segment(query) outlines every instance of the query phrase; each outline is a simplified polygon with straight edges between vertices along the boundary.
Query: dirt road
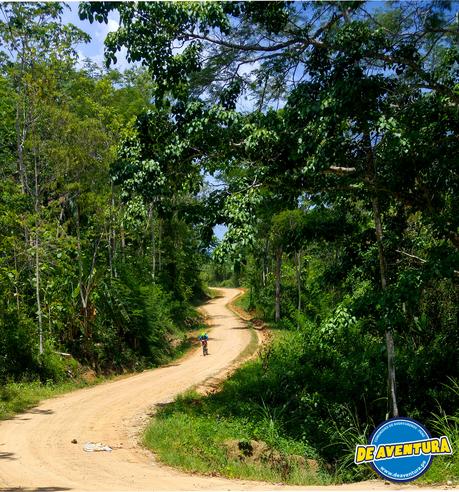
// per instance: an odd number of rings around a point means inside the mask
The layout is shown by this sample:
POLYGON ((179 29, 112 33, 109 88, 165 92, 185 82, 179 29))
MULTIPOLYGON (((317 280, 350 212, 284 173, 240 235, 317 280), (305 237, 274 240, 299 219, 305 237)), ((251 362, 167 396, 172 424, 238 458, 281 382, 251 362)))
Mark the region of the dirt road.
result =
MULTIPOLYGON (((250 333, 239 319, 224 306, 239 292, 235 289, 222 289, 223 296, 212 300, 204 306, 213 327, 209 333, 209 356, 204 358, 199 349, 169 366, 149 371, 124 379, 77 391, 44 402, 37 407, 10 420, 0 422, 0 489, 34 491, 86 491, 207 490, 273 489, 278 487, 247 481, 239 481, 185 474, 156 463, 152 454, 138 446, 138 435, 155 405, 169 401, 177 394, 217 374, 229 366, 250 342, 250 333), (105 443, 114 448, 112 452, 86 453, 82 446, 88 441, 105 443), (77 444, 71 443, 76 438, 77 444)), ((378 482, 364 485, 358 488, 382 487, 378 482)))

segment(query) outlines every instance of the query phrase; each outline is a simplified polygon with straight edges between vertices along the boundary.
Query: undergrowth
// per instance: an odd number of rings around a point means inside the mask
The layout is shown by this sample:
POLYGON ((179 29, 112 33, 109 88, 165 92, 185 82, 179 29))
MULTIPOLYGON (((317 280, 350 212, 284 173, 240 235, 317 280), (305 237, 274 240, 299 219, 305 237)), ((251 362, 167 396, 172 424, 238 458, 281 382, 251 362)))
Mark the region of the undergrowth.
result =
POLYGON ((235 306, 240 308, 245 311, 249 311, 251 307, 250 294, 247 292, 245 292, 237 298, 233 303, 235 306))
MULTIPOLYGON (((7 380, 0 383, 0 420, 8 419, 37 405, 41 401, 65 393, 104 382, 117 377, 121 377, 125 374, 133 373, 134 371, 126 371, 123 375, 116 371, 108 372, 103 375, 97 375, 93 371, 89 371, 90 378, 85 376, 86 369, 73 358, 64 358, 56 353, 51 353, 52 357, 48 357, 58 368, 59 379, 50 378, 46 380, 30 379, 25 378, 21 381, 7 380)), ((201 318, 195 311, 190 311, 195 318, 191 327, 195 329, 186 333, 178 333, 174 343, 161 359, 161 364, 166 364, 183 356, 192 346, 199 328, 203 326, 201 318)), ((140 370, 145 369, 141 365, 140 370)), ((155 366, 160 365, 156 362, 155 366)))
MULTIPOLYGON (((432 415, 432 419, 428 423, 428 427, 434 437, 446 435, 449 439, 453 452, 452 456, 438 456, 434 457, 432 464, 428 471, 420 478, 419 482, 428 484, 432 484, 450 482, 455 485, 459 485, 459 409, 452 415, 447 415, 440 406, 438 411, 432 415)), ((450 384, 445 385, 450 391, 453 396, 459 399, 459 380, 450 379, 450 384)))
MULTIPOLYGON (((218 393, 204 397, 190 392, 161 410, 148 428, 145 437, 145 444, 159 455, 163 462, 186 470, 203 473, 216 473, 229 477, 276 481, 301 485, 349 482, 378 478, 375 472, 366 465, 354 465, 355 445, 368 443, 368 437, 379 422, 384 420, 385 399, 378 400, 378 388, 366 393, 375 395, 371 401, 359 400, 358 395, 364 385, 375 381, 380 368, 375 354, 373 366, 367 365, 368 375, 360 371, 361 364, 351 365, 345 355, 351 350, 363 360, 368 360, 376 345, 358 330, 347 324, 342 329, 348 337, 341 337, 327 326, 321 330, 314 329, 295 332, 288 330, 274 330, 274 342, 263 349, 258 359, 247 363, 229 378, 218 393), (242 455, 245 446, 256 448, 266 446, 267 452, 257 460, 242 455), (365 414, 361 408, 374 409, 365 414), (234 443, 238 446, 239 452, 234 452, 234 443)), ((458 483, 459 471, 457 453, 450 457, 434 457, 431 469, 417 482, 430 484, 451 482, 458 483)), ((447 415, 442 409, 428 418, 421 419, 434 436, 448 435, 455 452, 459 444, 459 414, 447 415)), ((453 381, 446 390, 456 399, 459 394, 458 383, 453 381)))
MULTIPOLYGON (((276 413, 271 413, 267 406, 259 405, 252 406, 255 414, 251 416, 245 416, 236 411, 233 415, 230 409, 235 410, 225 392, 209 397, 204 397, 193 392, 188 392, 160 411, 147 429, 144 438, 144 444, 155 452, 164 463, 187 471, 213 475, 218 474, 231 478, 250 479, 301 485, 331 484, 331 478, 320 466, 317 460, 317 453, 306 443, 287 438, 282 435, 281 422, 276 413)), ((249 363, 245 369, 250 371, 253 364, 249 363)))

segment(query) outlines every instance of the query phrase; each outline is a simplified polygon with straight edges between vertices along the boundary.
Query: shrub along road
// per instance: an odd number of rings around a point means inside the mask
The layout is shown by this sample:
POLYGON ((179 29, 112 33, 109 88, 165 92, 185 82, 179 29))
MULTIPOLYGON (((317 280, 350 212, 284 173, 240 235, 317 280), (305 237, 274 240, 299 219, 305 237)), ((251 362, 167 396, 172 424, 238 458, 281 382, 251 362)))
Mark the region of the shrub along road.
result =
MULTIPOLYGON (((79 390, 44 402, 27 412, 0 423, 0 489, 13 490, 97 490, 101 491, 128 490, 265 489, 281 488, 276 486, 253 482, 185 474, 157 464, 152 454, 138 446, 138 437, 155 406, 170 401, 179 393, 224 371, 249 344, 251 337, 241 320, 224 306, 240 292, 236 289, 220 289, 223 295, 207 302, 203 307, 213 328, 209 331, 209 357, 203 357, 199 349, 170 365, 95 387, 79 390), (101 442, 113 448, 112 452, 84 452, 83 445, 87 442, 101 442)), ((354 485, 360 488, 383 488, 382 482, 367 482, 354 485)))

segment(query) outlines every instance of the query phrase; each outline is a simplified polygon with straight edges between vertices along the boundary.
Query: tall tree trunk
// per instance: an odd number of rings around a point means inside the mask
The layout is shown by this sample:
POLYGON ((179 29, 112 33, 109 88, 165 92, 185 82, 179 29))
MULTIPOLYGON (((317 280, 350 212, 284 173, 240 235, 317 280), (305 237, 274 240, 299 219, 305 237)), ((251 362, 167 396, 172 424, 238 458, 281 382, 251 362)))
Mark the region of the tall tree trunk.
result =
POLYGON ((113 183, 111 183, 110 206, 109 213, 108 226, 107 239, 108 255, 110 274, 110 278, 114 278, 114 258, 115 250, 114 235, 113 218, 114 202, 113 187, 113 183))
POLYGON ((161 245, 162 239, 162 224, 161 220, 158 220, 158 271, 161 272, 162 266, 162 256, 161 251, 162 243, 161 245))
POLYGON ((265 272, 266 268, 265 265, 266 259, 263 253, 262 260, 262 270, 261 275, 262 287, 265 287, 266 283, 266 279, 265 272))
POLYGON ((24 145, 24 133, 20 127, 20 123, 17 115, 16 126, 17 147, 18 167, 18 171, 21 187, 22 193, 25 194, 28 192, 28 187, 27 176, 25 168, 23 151, 24 145))
POLYGON ((35 272, 36 294, 37 311, 39 332, 39 353, 43 355, 43 333, 42 312, 40 290, 40 268, 39 245, 39 195, 38 172, 38 160, 36 154, 34 157, 34 180, 35 188, 34 193, 35 195, 34 206, 36 218, 35 243, 35 272))
POLYGON ((76 218, 77 246, 77 254, 79 269, 79 291, 82 308, 83 320, 83 331, 86 338, 85 344, 87 344, 87 340, 91 337, 89 320, 90 322, 90 317, 94 315, 94 312, 90 305, 90 295, 93 288, 94 273, 97 259, 97 255, 100 243, 103 237, 103 233, 99 235, 95 244, 92 259, 87 276, 85 277, 82 256, 80 222, 80 215, 79 206, 77 202, 76 211, 77 209, 76 218))
POLYGON ((125 226, 121 225, 120 232, 121 247, 122 257, 123 261, 125 258, 125 249, 126 245, 125 238, 125 232, 124 227, 125 226))
MULTIPOLYGON (((384 248, 383 239, 383 230, 379 200, 376 190, 376 171, 372 146, 370 136, 366 134, 366 138, 368 149, 368 176, 370 184, 373 188, 372 193, 372 206, 376 237, 377 241, 380 272, 381 286, 383 291, 387 288, 387 265, 384 248)), ((399 416, 396 391, 395 353, 395 349, 392 330, 386 320, 385 329, 385 333, 387 356, 388 378, 388 387, 390 410, 393 417, 399 416)))
POLYGON ((124 227, 123 220, 121 220, 120 227, 120 244, 121 256, 124 263, 125 259, 125 249, 126 245, 125 236, 125 232, 124 227))
MULTIPOLYGON (((20 306, 19 291, 17 285, 17 278, 18 274, 16 272, 16 278, 14 284, 16 301, 16 305, 17 309, 18 317, 20 316, 20 306)), ((16 249, 13 244, 14 257, 15 271, 18 272, 18 265, 17 260, 16 249)))
POLYGON ((151 232, 151 246, 152 250, 151 259, 152 263, 151 266, 152 270, 151 273, 153 281, 155 281, 156 273, 156 247, 155 226, 154 213, 153 208, 153 204, 150 204, 149 213, 151 232))
POLYGON ((37 227, 35 242, 35 274, 36 292, 37 312, 38 316, 39 336, 39 353, 43 355, 43 334, 42 317, 42 313, 40 293, 40 272, 39 249, 39 245, 38 224, 37 227))
MULTIPOLYGON (((385 335, 386 341, 388 375, 388 386, 389 398, 392 416, 395 417, 399 415, 397 402, 396 391, 395 353, 395 349, 392 330, 391 327, 386 325, 386 331, 385 335)), ((383 290, 385 290, 387 286, 387 269, 383 241, 383 233, 381 217, 378 198, 375 195, 372 200, 375 228, 378 247, 378 252, 380 268, 381 285, 383 290)))
POLYGON ((111 224, 109 224, 108 227, 108 231, 106 231, 107 237, 108 258, 109 264, 110 278, 113 278, 113 256, 111 236, 111 224))
POLYGON ((280 247, 276 249, 276 257, 275 280, 275 320, 276 322, 280 321, 281 315, 281 281, 282 259, 282 248, 280 247))
MULTIPOLYGON (((17 170, 21 187, 22 194, 31 194, 31 189, 30 191, 24 157, 24 146, 27 133, 27 129, 25 120, 26 116, 25 114, 21 119, 21 108, 18 100, 16 108, 16 117, 15 121, 16 139, 17 163, 17 170)), ((24 226, 24 240, 27 247, 32 246, 34 242, 30 236, 27 226, 24 226)), ((22 110, 25 110, 25 102, 22 100, 22 110)), ((18 91, 19 95, 22 96, 21 91, 21 86, 19 86, 18 91)))
POLYGON ((116 260, 117 256, 117 242, 116 229, 114 217, 115 206, 115 202, 113 186, 113 181, 111 184, 111 220, 110 224, 111 238, 112 251, 113 273, 114 277, 117 278, 116 260))
POLYGON ((270 241, 266 240, 264 245, 263 258, 263 264, 262 269, 263 267, 262 278, 262 283, 263 287, 266 287, 268 272, 269 274, 269 242, 270 241))
POLYGON ((79 290, 83 313, 83 332, 86 337, 87 333, 87 306, 85 292, 85 288, 83 280, 83 276, 84 272, 83 265, 81 245, 80 224, 80 216, 79 205, 77 201, 76 206, 76 221, 77 243, 77 255, 79 270, 79 290))
POLYGON ((388 390, 389 390, 392 414, 393 417, 399 417, 399 412, 397 403, 396 386, 395 359, 395 350, 393 336, 391 329, 387 329, 386 334, 387 359, 388 365, 388 390))
POLYGON ((295 252, 296 264, 296 276, 298 295, 298 304, 297 311, 298 309, 297 322, 297 326, 298 330, 300 327, 300 323, 301 303, 301 254, 301 250, 296 253, 295 252))
POLYGON ((21 56, 20 69, 21 72, 17 78, 17 86, 16 90, 18 97, 16 104, 16 113, 15 122, 16 140, 17 162, 17 167, 21 188, 23 194, 29 194, 30 192, 24 157, 24 147, 27 136, 28 130, 29 113, 25 94, 26 88, 23 83, 24 64, 24 60, 21 56))

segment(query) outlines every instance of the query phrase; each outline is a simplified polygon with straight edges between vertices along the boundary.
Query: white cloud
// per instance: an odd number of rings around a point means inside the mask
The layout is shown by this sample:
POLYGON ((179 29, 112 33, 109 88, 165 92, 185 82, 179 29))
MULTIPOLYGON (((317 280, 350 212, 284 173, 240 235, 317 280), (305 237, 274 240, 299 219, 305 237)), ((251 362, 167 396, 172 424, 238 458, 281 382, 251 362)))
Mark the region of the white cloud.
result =
POLYGON ((76 64, 77 68, 80 69, 84 68, 86 59, 89 59, 100 67, 104 67, 104 56, 102 52, 102 54, 90 55, 84 54, 81 50, 77 50, 77 54, 78 58, 76 64))
MULTIPOLYGON (((109 17, 107 24, 103 23, 99 24, 94 36, 96 41, 98 42, 99 50, 97 54, 91 56, 91 59, 98 64, 104 65, 104 42, 107 35, 111 32, 115 32, 119 27, 119 22, 115 19, 109 17)), ((123 46, 120 51, 116 53, 117 63, 110 66, 120 71, 123 71, 134 66, 127 61, 127 49, 123 46)))
POLYGON ((103 42, 109 32, 113 32, 117 30, 119 28, 119 24, 115 19, 111 18, 109 18, 107 24, 104 23, 98 24, 98 29, 96 30, 95 37, 98 40, 103 42))

